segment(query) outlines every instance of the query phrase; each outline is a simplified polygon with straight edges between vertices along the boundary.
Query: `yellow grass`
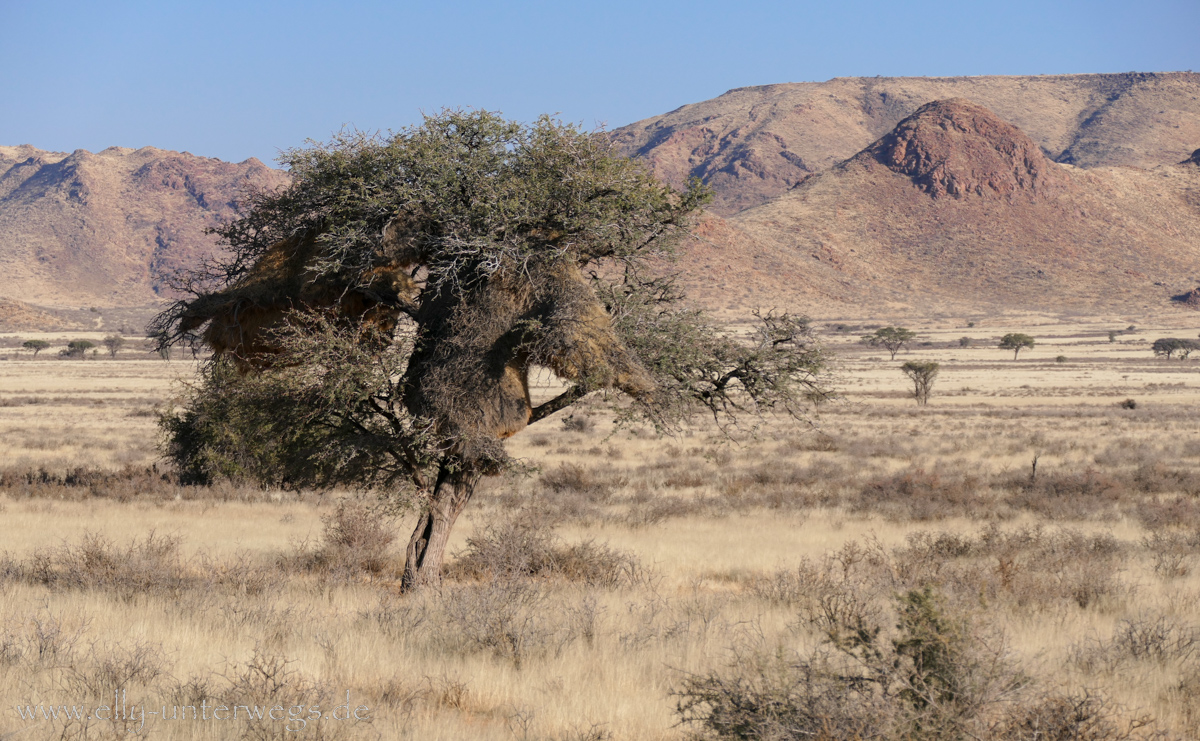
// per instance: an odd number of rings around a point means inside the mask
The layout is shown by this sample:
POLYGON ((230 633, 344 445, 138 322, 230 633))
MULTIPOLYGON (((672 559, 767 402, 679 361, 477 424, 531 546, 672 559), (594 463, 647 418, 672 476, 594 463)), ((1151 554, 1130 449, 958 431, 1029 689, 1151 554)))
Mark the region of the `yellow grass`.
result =
MULTIPOLYGON (((555 512, 554 533, 568 544, 592 540, 631 555, 643 566, 642 578, 611 588, 539 578, 488 603, 486 581, 452 580, 441 593, 402 596, 396 588, 411 516, 395 521, 397 540, 381 573, 304 567, 322 548, 323 523, 338 495, 259 492, 245 499, 77 496, 58 499, 13 489, 0 494, 0 734, 28 727, 13 710, 18 704, 91 702, 87 681, 105 661, 139 645, 148 646, 159 675, 126 682, 127 693, 157 705, 181 704, 194 677, 220 697, 255 656, 288 660, 293 683, 316 700, 345 695, 370 707, 370 724, 328 723, 320 727, 335 738, 510 739, 684 739, 672 697, 687 673, 721 670, 735 648, 806 650, 821 639, 798 626, 797 608, 764 598, 756 585, 807 560, 816 563, 851 542, 900 549, 914 531, 945 531, 973 537, 990 523, 1009 533, 1028 527, 1111 535, 1122 546, 1113 591, 1085 606, 1066 600, 977 604, 976 618, 994 620, 1011 637, 1017 662, 1048 686, 1099 688, 1123 705, 1124 718, 1145 710, 1183 739, 1200 735, 1200 705, 1180 700, 1180 687, 1200 673, 1200 660, 1128 661, 1112 672, 1082 669, 1075 658, 1083 648, 1107 641, 1125 620, 1168 618, 1200 630, 1200 562, 1185 553, 1185 574, 1156 573, 1146 537, 1187 531, 1170 523, 1151 529, 1134 501, 1167 501, 1180 491, 1131 494, 1111 511, 1014 509, 996 499, 1004 482, 1028 476, 1036 455, 1041 477, 1096 471, 1120 478, 1156 464, 1180 471, 1200 470, 1200 442, 1192 421, 1200 407, 1197 362, 1154 359, 1148 345, 1160 336, 1196 337, 1200 327, 1147 328, 1106 339, 1125 322, 1053 323, 967 328, 951 321, 921 326, 919 344, 895 357, 856 342, 868 329, 823 334, 837 359, 841 400, 821 406, 812 427, 777 421, 728 443, 700 424, 678 439, 659 440, 644 432, 612 432, 599 414, 592 430, 570 431, 553 418, 513 438, 510 449, 549 476, 569 464, 596 478, 605 496, 550 491, 539 477, 493 481, 476 498, 458 528, 450 551, 465 554, 468 539, 522 510, 555 512), (44 582, 27 575, 38 558, 55 558, 100 533, 119 549, 150 534, 180 538, 180 588, 133 593, 44 582), (962 493, 974 505, 916 520, 903 500, 856 506, 863 489, 916 470, 949 481, 993 481, 962 493), (515 599, 529 599, 524 618, 535 623, 519 651, 464 638, 515 599), (898 366, 911 358, 943 364, 928 407, 917 409, 898 366), (59 661, 33 661, 31 635, 56 621, 75 644, 59 661), (238 560, 269 575, 261 589, 240 592, 212 575, 238 560), (1017 359, 993 346, 1010 330, 1035 335, 1038 345, 1017 359), (971 349, 956 346, 961 336, 977 338, 971 349), (1117 408, 1128 397, 1138 409, 1117 408)), ((157 460, 154 410, 167 402, 174 381, 191 375, 190 362, 133 359, 69 361, 12 352, 0 366, 0 453, 7 469, 148 466, 157 460)), ((242 721, 152 721, 150 738, 181 739, 259 737, 242 721)), ((17 738, 122 738, 112 722, 81 726, 44 721, 17 738)))

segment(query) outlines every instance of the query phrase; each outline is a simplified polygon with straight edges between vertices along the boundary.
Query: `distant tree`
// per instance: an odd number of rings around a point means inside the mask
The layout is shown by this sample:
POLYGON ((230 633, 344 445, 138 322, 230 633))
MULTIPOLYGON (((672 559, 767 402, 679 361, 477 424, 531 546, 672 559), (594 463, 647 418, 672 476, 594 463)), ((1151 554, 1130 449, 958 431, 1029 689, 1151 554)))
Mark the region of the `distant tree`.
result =
POLYGON ((1152 343, 1152 351, 1157 356, 1164 356, 1168 359, 1176 355, 1182 360, 1186 360, 1192 351, 1200 349, 1200 343, 1194 340, 1183 338, 1161 338, 1152 343))
POLYGON ((998 346, 1001 349, 1009 349, 1014 351, 1014 360, 1016 359, 1021 349, 1034 347, 1036 343, 1035 339, 1028 335, 1020 333, 1011 333, 1003 336, 998 346))
POLYGON ((973 339, 965 336, 960 338, 959 342, 959 346, 965 348, 971 347, 973 339))
POLYGON ((902 372, 914 382, 914 397, 918 405, 926 405, 935 380, 940 370, 939 363, 931 361, 908 361, 901 368, 902 372))
POLYGON ((1108 342, 1113 343, 1116 341, 1117 333, 1116 331, 1109 331, 1108 334, 1108 342))
POLYGON ((35 358, 39 352, 50 347, 50 343, 44 340, 36 340, 28 340, 22 343, 22 347, 29 350, 32 350, 35 358))
POLYGON ((862 336, 861 342, 872 346, 884 346, 890 353, 892 361, 899 350, 916 338, 916 333, 906 328, 900 327, 885 327, 876 330, 874 334, 862 336))
POLYGON ((85 360, 87 351, 95 347, 95 344, 85 339, 73 340, 69 342, 66 349, 59 353, 66 357, 77 357, 85 360))
POLYGON ((114 334, 105 337, 102 341, 102 344, 106 347, 110 354, 110 357, 114 357, 122 346, 126 344, 126 340, 118 334, 114 334))

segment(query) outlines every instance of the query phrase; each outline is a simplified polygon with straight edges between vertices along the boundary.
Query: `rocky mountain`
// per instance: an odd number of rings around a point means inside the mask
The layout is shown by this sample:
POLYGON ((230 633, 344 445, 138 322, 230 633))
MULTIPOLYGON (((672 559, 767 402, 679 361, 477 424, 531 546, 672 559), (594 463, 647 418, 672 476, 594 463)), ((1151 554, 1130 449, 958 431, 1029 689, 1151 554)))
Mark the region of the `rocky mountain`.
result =
MULTIPOLYGON (((685 286, 698 302, 743 314, 751 307, 793 309, 827 317, 949 312, 957 315, 1016 310, 1067 312, 1185 310, 1185 297, 1200 281, 1200 74, 1147 74, 945 78, 855 78, 739 89, 615 131, 617 144, 678 185, 696 175, 714 187, 717 200, 682 253, 685 286)), ((228 218, 244 190, 279 187, 287 176, 254 160, 235 164, 152 148, 63 153, 0 145, 0 296, 26 303, 0 306, 0 327, 37 324, 40 310, 74 326, 129 327, 165 294, 165 279, 177 268, 192 268, 217 248, 204 230, 228 218)))
POLYGON ((1187 72, 1027 76, 995 76, 936 78, 839 78, 820 83, 792 83, 743 88, 617 129, 614 134, 623 151, 646 160, 658 175, 678 186, 694 175, 708 183, 715 190, 714 212, 726 216, 763 203, 787 191, 805 178, 850 158, 930 101, 957 98, 973 100, 1027 133, 1049 160, 1085 168, 1124 165, 1146 169, 1179 162, 1200 145, 1200 74, 1187 72))
MULTIPOLYGON (((719 235, 686 259, 691 274, 702 274, 707 252, 724 255, 727 284, 770 286, 770 305, 802 309, 819 314, 901 312, 973 314, 1008 309, 1066 312, 1163 310, 1200 281, 1200 156, 1147 170, 1131 167, 1079 167, 1053 162, 1030 136, 981 105, 961 98, 927 103, 857 154, 819 174, 809 176, 775 199, 700 230, 719 235)), ((690 291, 703 299, 703 285, 693 282, 690 291)), ((755 297, 743 295, 731 297, 742 305, 755 297)))
POLYGON ((273 188, 286 182, 286 175, 253 159, 237 164, 149 147, 136 150, 113 147, 95 154, 81 149, 69 154, 43 151, 30 146, 0 147, 0 295, 43 306, 137 306, 158 300, 166 279, 177 268, 194 266, 214 253, 215 240, 203 231, 234 215, 234 203, 247 188, 273 188))

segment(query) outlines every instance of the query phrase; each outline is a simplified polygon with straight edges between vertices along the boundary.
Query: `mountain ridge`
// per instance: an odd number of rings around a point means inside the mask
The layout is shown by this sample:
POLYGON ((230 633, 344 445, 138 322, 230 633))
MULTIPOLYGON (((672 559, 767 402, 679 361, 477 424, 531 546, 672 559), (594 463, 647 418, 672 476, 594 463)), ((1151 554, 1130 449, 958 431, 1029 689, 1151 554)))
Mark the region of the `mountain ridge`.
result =
POLYGON ((237 163, 150 147, 135 149, 111 147, 96 153, 81 149, 69 153, 45 151, 28 145, 0 146, 0 269, 5 277, 0 295, 49 306, 73 303, 102 306, 143 305, 159 300, 169 277, 175 270, 191 268, 219 251, 215 239, 205 231, 234 215, 236 203, 248 189, 279 187, 288 180, 285 173, 269 168, 253 158, 237 163))
POLYGON ((1073 75, 944 77, 843 77, 821 82, 782 83, 733 89, 721 95, 613 130, 614 139, 621 151, 644 160, 657 175, 679 187, 694 175, 710 185, 716 194, 712 209, 724 217, 768 201, 807 177, 852 157, 927 102, 958 97, 976 101, 1028 134, 1054 160, 1082 167, 1129 165, 1144 168, 1180 162, 1200 143, 1200 74, 1186 72, 1073 75))

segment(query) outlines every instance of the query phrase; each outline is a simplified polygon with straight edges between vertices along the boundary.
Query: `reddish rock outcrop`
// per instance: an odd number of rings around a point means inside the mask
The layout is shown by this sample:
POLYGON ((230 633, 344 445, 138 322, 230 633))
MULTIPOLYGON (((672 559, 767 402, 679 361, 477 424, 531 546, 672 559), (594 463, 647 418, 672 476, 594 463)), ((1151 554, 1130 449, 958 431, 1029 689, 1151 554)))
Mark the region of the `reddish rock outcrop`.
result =
POLYGON ((895 129, 851 160, 860 162, 870 159, 911 178, 917 186, 934 197, 1004 196, 1011 197, 1048 195, 1070 187, 1061 167, 1049 161, 1029 137, 982 106, 964 99, 950 99, 927 104, 897 125, 895 129))

